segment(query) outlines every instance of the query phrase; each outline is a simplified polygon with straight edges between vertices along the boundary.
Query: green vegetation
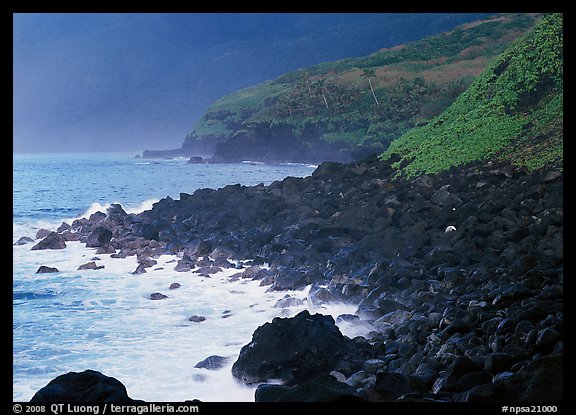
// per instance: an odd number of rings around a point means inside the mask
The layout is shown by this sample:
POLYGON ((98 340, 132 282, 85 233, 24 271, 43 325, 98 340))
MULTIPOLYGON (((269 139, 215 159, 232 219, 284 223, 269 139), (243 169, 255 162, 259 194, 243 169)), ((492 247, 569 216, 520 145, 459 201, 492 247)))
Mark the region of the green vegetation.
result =
POLYGON ((221 143, 238 136, 239 132, 265 133, 266 129, 281 125, 286 126, 281 131, 290 131, 283 138, 292 145, 311 149, 319 143, 327 143, 337 147, 344 158, 359 157, 375 152, 380 153, 388 148, 391 142, 414 127, 423 125, 449 107, 482 71, 520 35, 527 32, 542 16, 532 14, 504 14, 460 26, 452 31, 400 46, 382 50, 369 56, 326 63, 285 74, 277 79, 235 92, 215 102, 193 128, 186 141, 214 140, 221 143))
POLYGON ((401 156, 398 167, 402 164, 399 174, 411 176, 423 173, 431 173, 479 160, 491 159, 506 160, 530 170, 553 164, 561 168, 563 153, 562 147, 563 123, 563 23, 561 14, 551 14, 545 16, 530 32, 516 41, 499 56, 456 100, 451 106, 424 126, 410 130, 392 143, 380 158, 386 159, 395 153, 401 156))

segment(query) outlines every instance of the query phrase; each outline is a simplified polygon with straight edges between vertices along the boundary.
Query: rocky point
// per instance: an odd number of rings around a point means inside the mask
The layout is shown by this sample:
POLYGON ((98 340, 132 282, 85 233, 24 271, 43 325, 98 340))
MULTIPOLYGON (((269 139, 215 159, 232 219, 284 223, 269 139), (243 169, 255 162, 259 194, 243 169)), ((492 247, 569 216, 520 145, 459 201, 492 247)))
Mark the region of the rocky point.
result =
POLYGON ((231 266, 230 260, 252 260, 236 277, 258 279, 271 290, 290 290, 312 285, 310 296, 318 303, 340 301, 357 304, 356 314, 343 317, 374 326, 367 338, 346 339, 326 317, 299 315, 292 319, 278 319, 256 330, 253 340, 267 355, 265 365, 252 360, 245 346, 232 370, 241 382, 264 383, 280 377, 288 383, 280 388, 261 386, 257 395, 263 400, 307 400, 317 377, 319 389, 327 386, 325 374, 345 386, 341 394, 369 401, 555 401, 563 399, 563 172, 554 170, 531 172, 506 164, 476 163, 435 174, 409 178, 395 178, 394 158, 382 163, 374 157, 352 164, 323 162, 310 177, 285 179, 266 186, 230 185, 218 190, 202 189, 175 200, 168 197, 157 202, 151 210, 131 215, 115 204, 107 212, 76 220, 49 234, 31 249, 62 249, 68 240, 77 240, 118 257, 137 255, 140 273, 161 253, 179 254, 176 273, 202 266, 207 276, 215 269, 231 266), (303 329, 312 343, 295 341, 294 326, 310 323, 303 329))

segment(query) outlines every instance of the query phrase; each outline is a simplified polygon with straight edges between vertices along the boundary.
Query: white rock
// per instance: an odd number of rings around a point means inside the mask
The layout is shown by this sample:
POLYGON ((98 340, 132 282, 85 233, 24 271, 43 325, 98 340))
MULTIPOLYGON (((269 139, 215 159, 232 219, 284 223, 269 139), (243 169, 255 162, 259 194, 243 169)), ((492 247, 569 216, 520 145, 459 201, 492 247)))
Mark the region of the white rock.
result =
POLYGON ((339 382, 344 383, 346 382, 346 376, 342 373, 338 371, 331 371, 330 374, 332 376, 339 382))

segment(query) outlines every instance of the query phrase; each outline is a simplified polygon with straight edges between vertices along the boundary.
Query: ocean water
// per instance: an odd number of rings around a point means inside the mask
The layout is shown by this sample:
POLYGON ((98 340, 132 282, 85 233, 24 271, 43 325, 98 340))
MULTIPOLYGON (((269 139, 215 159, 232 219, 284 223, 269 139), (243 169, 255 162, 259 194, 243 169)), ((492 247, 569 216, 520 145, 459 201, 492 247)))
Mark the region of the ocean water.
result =
MULTIPOLYGON (((97 264, 105 267, 99 270, 77 270, 78 266, 93 259, 96 250, 77 242, 69 242, 64 250, 31 251, 32 243, 13 247, 13 401, 26 401, 56 376, 72 371, 96 370, 121 381, 132 398, 158 402, 197 399, 204 401, 254 401, 254 388, 241 385, 233 379, 230 370, 242 346, 250 342, 254 329, 277 316, 292 316, 305 309, 335 316, 356 311, 353 304, 336 304, 315 309, 305 301, 303 305, 286 309, 273 307, 277 301, 288 294, 305 300, 309 288, 295 292, 269 292, 256 281, 241 280, 231 281, 230 276, 238 271, 231 268, 209 278, 199 276, 192 271, 183 273, 173 271, 178 256, 166 255, 157 258, 158 263, 144 274, 132 275, 137 266, 136 258, 114 259, 107 255, 98 255, 97 264), (227 365, 218 370, 194 368, 197 363, 211 355, 228 357, 227 365), (56 267, 59 273, 35 274, 40 265, 56 267), (153 301, 148 297, 155 292, 162 292, 168 299, 153 301), (199 323, 189 322, 191 315, 202 315, 207 319, 199 323), (182 284, 178 289, 168 289, 173 281, 182 284)), ((312 173, 315 166, 294 164, 268 165, 255 163, 187 165, 186 159, 160 160, 135 159, 131 154, 37 154, 13 156, 13 242, 22 236, 34 237, 39 228, 55 230, 60 224, 99 210, 103 212, 112 203, 120 203, 128 213, 149 209, 156 200, 169 195, 176 200, 181 192, 191 193, 200 188, 216 188, 238 183, 245 185, 267 184, 288 176, 303 177, 312 173)), ((341 332, 351 337, 366 334, 370 327, 340 325, 341 332)))

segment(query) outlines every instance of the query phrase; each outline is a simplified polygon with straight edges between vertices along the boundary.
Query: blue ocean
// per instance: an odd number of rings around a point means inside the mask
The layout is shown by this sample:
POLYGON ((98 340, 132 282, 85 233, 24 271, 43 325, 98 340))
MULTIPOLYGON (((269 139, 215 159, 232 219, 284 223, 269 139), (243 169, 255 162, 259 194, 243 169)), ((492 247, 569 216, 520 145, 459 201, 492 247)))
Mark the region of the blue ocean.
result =
MULTIPOLYGON (((26 401, 56 376, 72 371, 97 370, 122 382, 132 398, 148 401, 180 401, 194 399, 205 401, 254 401, 254 388, 239 385, 231 376, 230 369, 242 346, 250 342, 254 329, 277 316, 291 316, 308 307, 309 311, 335 315, 355 312, 355 305, 338 304, 319 310, 308 305, 286 308, 274 307, 277 301, 288 294, 305 300, 307 292, 269 292, 256 281, 229 279, 238 270, 228 269, 209 278, 190 272, 174 272, 176 255, 163 255, 157 258, 158 264, 146 274, 133 275, 137 265, 135 256, 117 260, 105 254, 95 258, 95 248, 87 248, 79 242, 68 242, 64 250, 31 251, 35 243, 13 246, 13 401, 26 401), (196 364, 211 355, 227 356, 227 365, 219 370, 195 368, 196 364), (97 270, 78 270, 78 266, 94 259, 105 268, 97 270), (41 265, 56 267, 59 273, 35 274, 41 265), (161 292, 169 296, 164 301, 151 301, 149 297, 152 292, 161 292), (207 319, 201 323, 188 321, 191 315, 202 315, 207 319), (168 289, 174 281, 182 285, 176 290, 168 289)), ((270 165, 250 162, 231 164, 187 164, 184 158, 165 160, 140 159, 126 153, 85 154, 13 154, 13 243, 23 236, 34 238, 39 229, 55 230, 59 225, 107 208, 111 203, 119 203, 129 213, 150 209, 155 202, 167 195, 178 200, 180 193, 191 193, 200 188, 219 188, 231 184, 254 185, 271 183, 289 176, 302 177, 312 174, 316 166, 299 164, 270 165)), ((362 334, 359 327, 340 327, 343 333, 352 336, 362 334)))

